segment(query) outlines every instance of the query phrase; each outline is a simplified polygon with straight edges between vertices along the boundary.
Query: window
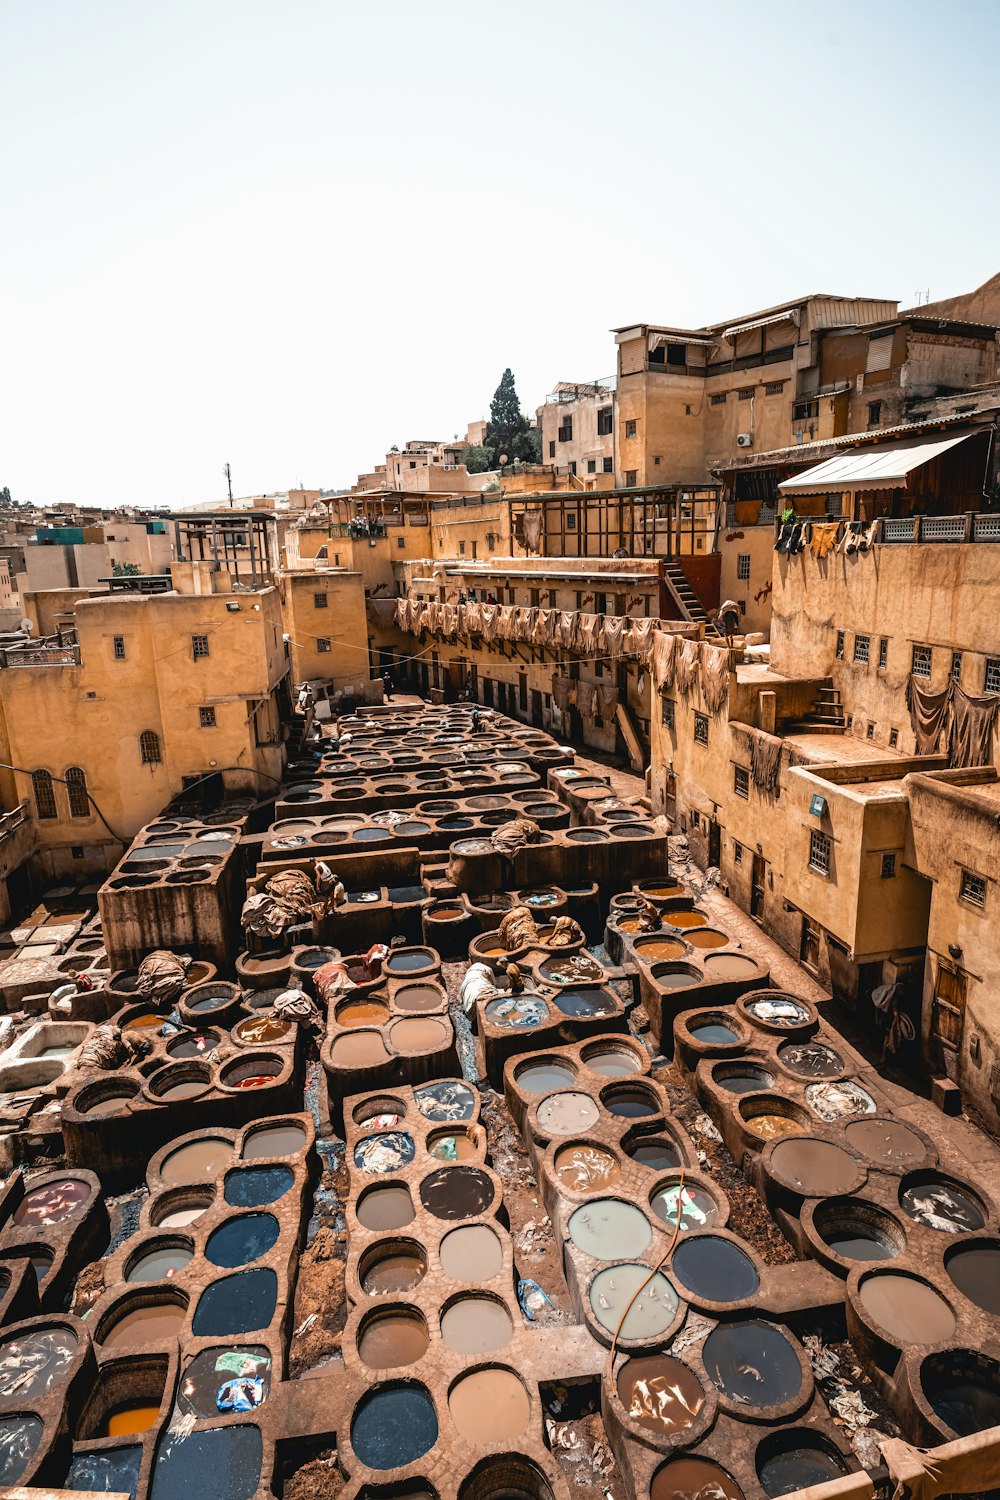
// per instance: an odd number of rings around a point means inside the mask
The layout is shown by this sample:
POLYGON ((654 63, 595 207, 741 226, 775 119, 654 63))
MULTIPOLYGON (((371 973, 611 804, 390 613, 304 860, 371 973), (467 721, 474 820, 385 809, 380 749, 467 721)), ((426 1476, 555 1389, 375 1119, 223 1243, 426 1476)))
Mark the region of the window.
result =
POLYGON ((610 436, 613 432, 613 408, 609 406, 598 409, 597 420, 597 432, 598 436, 610 436))
POLYGON ((707 716, 696 711, 694 714, 694 727, 693 734, 695 742, 707 747, 709 740, 709 721, 707 716))
POLYGON ((895 853, 883 853, 881 860, 881 879, 888 879, 894 878, 896 873, 896 857, 895 853))
POLYGON ((953 652, 950 673, 952 679, 957 682, 961 681, 962 652, 953 652))
POLYGON ((932 662, 932 647, 915 644, 912 649, 911 669, 912 675, 924 678, 930 678, 932 662))
POLYGON ((720 405, 725 404, 727 397, 727 392, 722 392, 720 393, 715 393, 710 396, 710 405, 720 405))
POLYGON ((625 437, 628 439, 637 437, 637 419, 628 419, 625 424, 625 437))
POLYGON ((855 635, 853 653, 853 659, 855 663, 864 664, 868 664, 870 657, 870 636, 857 634, 859 635, 855 635))
POLYGON ((328 606, 328 594, 325 592, 318 592, 313 595, 314 604, 314 608, 319 609, 326 609, 328 606))
POLYGON ((82 768, 74 766, 67 769, 65 779, 67 785, 70 814, 72 818, 87 818, 91 816, 91 812, 85 773, 82 768))
POLYGON ((654 466, 661 466, 661 455, 654 455, 653 460, 654 466))
POLYGON ((740 401, 748 401, 753 399, 755 392, 755 387, 749 387, 747 388, 741 388, 738 393, 738 397, 740 401))
POLYGON ((987 658, 985 663, 984 676, 984 692, 988 694, 1000 694, 1000 658, 987 658))
POLYGON ((459 541, 459 551, 460 555, 465 555, 466 548, 466 544, 464 540, 459 541))
POLYGON ((836 639, 836 659, 843 660, 845 656, 845 648, 846 632, 838 629, 836 639))
POLYGON ((751 558, 750 554, 738 554, 737 561, 737 578, 740 580, 749 580, 750 576, 750 570, 751 558))
POLYGON ((749 799, 750 774, 748 768, 736 764, 734 768, 734 791, 735 795, 745 800, 749 799))
POLYGON ((608 473, 613 473, 613 461, 611 457, 605 457, 603 460, 603 472, 608 473))
POLYGON ((596 459, 589 459, 587 462, 587 471, 590 475, 596 473, 596 459))
POLYGON ((808 419, 817 417, 819 405, 818 400, 813 399, 796 403, 793 408, 793 420, 798 421, 803 421, 808 419))
POLYGON ((800 962, 809 970, 815 972, 819 969, 821 954, 821 929, 818 924, 803 913, 802 922, 802 930, 800 940, 800 962))
POLYGON ((548 445, 549 455, 550 458, 554 458, 556 453, 556 445, 554 441, 550 441, 548 445))
POLYGON ((821 830, 814 829, 810 831, 809 868, 828 877, 830 871, 831 863, 832 841, 830 836, 821 830))
POLYGON ((887 665, 887 656, 888 642, 887 638, 881 638, 879 642, 878 668, 883 671, 887 665))
POLYGON ((742 865, 743 859, 743 847, 739 842, 735 842, 733 850, 734 860, 734 864, 738 866, 742 865))
POLYGON ((316 644, 317 651, 321 653, 329 653, 331 650, 331 639, 326 637, 318 637, 316 644))
POLYGON ((675 700, 665 697, 662 700, 661 716, 663 726, 669 730, 673 730, 675 726, 675 700))
POLYGON ((116 634, 113 638, 113 655, 115 660, 126 660, 126 654, 125 637, 116 634))
POLYGON ((880 420, 882 405, 881 401, 868 402, 868 422, 867 424, 869 428, 878 427, 880 420))
POLYGON ((765 395, 770 396, 781 395, 783 391, 785 382, 781 381, 768 383, 765 386, 765 395))
POLYGON ((666 347, 666 363, 669 365, 682 366, 686 366, 686 352, 687 348, 686 344, 674 343, 669 343, 666 347))
POLYGON ((890 730, 889 737, 889 748, 897 748, 898 744, 899 730, 894 728, 890 730))
POLYGON ((201 706, 199 709, 199 717, 200 727, 205 728, 216 727, 216 709, 212 706, 201 706))
POLYGON ((575 476, 577 472, 577 462, 574 460, 569 463, 569 469, 571 474, 575 476))
POLYGON ((71 857, 75 860, 81 860, 85 858, 85 849, 81 846, 71 846, 71 857))
POLYGON ((873 741, 875 733, 876 725, 874 722, 869 722, 866 731, 866 738, 873 741))
POLYGON ((58 816, 51 774, 45 770, 37 770, 31 774, 32 785, 37 817, 41 820, 53 820, 58 816))
POLYGON ((628 488, 636 487, 637 481, 637 471, 633 470, 625 472, 625 487, 628 488))
POLYGON ((162 760, 162 754, 160 740, 157 733, 148 729, 141 733, 139 739, 142 764, 159 764, 162 760))
POLYGON ((192 636, 192 649, 194 659, 208 658, 209 654, 209 644, 207 635, 201 634, 192 636))
POLYGON ((557 438, 559 442, 567 442, 572 441, 573 433, 572 417, 566 417, 563 423, 557 430, 557 438))
POLYGON ((397 548, 401 549, 405 548, 405 537, 401 535, 397 537, 397 548))
POLYGON ((960 898, 968 903, 981 909, 985 907, 986 879, 967 870, 963 869, 961 873, 960 898))

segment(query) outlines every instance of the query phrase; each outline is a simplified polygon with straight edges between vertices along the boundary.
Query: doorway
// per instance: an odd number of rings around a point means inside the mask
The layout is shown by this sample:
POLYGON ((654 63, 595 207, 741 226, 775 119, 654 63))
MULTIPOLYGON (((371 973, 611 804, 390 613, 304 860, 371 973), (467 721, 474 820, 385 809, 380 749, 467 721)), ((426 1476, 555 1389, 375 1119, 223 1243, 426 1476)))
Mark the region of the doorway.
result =
POLYGON ((762 920, 765 895, 766 864, 762 855, 755 852, 752 863, 750 915, 757 920, 762 920))
POLYGON ((721 863, 721 827, 717 820, 713 819, 709 822, 708 835, 708 860, 709 866, 719 867, 721 863))
POLYGON ((800 961, 805 968, 814 973, 819 972, 821 955, 821 930, 818 923, 803 913, 802 920, 802 928, 800 944, 800 961))

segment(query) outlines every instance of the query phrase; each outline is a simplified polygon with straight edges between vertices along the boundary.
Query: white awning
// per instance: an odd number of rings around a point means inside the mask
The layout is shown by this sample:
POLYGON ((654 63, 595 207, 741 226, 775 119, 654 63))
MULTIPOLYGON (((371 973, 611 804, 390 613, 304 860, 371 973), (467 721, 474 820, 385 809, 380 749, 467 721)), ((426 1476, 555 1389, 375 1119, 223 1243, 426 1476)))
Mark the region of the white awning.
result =
POLYGON ((781 482, 778 487, 781 493, 805 495, 899 488, 905 486, 910 472, 930 462, 946 451, 965 441, 974 434, 967 432, 960 435, 947 437, 934 436, 908 443, 888 444, 844 452, 781 482))
POLYGON ((758 329, 781 323, 791 323, 797 328, 799 324, 799 312, 796 308, 730 325, 721 331, 720 337, 724 339, 731 339, 735 336, 758 329))

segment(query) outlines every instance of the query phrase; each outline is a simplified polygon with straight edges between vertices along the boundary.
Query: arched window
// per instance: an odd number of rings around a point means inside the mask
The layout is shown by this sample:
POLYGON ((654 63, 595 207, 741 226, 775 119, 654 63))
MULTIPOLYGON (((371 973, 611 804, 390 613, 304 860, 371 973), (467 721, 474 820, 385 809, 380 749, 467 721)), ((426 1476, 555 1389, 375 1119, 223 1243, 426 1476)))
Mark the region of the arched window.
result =
POLYGON ((151 730, 145 730, 140 735, 140 743, 141 759, 143 764, 154 765, 162 762, 162 755, 160 739, 157 733, 151 730))
POLYGON ((67 785, 70 813, 72 818, 87 818, 91 816, 90 801, 88 793, 85 773, 82 768, 74 766, 67 769, 65 779, 67 785))
POLYGON ((41 820, 52 820, 58 817, 52 778, 50 773, 44 769, 33 772, 31 777, 37 817, 41 820))

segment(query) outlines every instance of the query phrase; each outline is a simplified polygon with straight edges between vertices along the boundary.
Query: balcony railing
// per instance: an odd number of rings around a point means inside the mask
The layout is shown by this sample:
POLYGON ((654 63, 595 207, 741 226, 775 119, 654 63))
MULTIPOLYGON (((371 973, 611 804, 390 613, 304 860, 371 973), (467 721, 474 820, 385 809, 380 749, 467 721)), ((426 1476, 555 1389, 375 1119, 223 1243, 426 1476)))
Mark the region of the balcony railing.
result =
POLYGON ((892 518, 882 518, 880 539, 883 543, 1000 542, 1000 513, 967 513, 952 516, 892 518))
POLYGON ((21 667, 81 665, 80 649, 78 645, 54 645, 21 646, 11 647, 0 650, 0 668, 4 669, 21 667))
POLYGON ((16 831, 27 824, 29 820, 29 811, 27 801, 23 801, 11 811, 0 814, 0 845, 14 835, 16 831))

